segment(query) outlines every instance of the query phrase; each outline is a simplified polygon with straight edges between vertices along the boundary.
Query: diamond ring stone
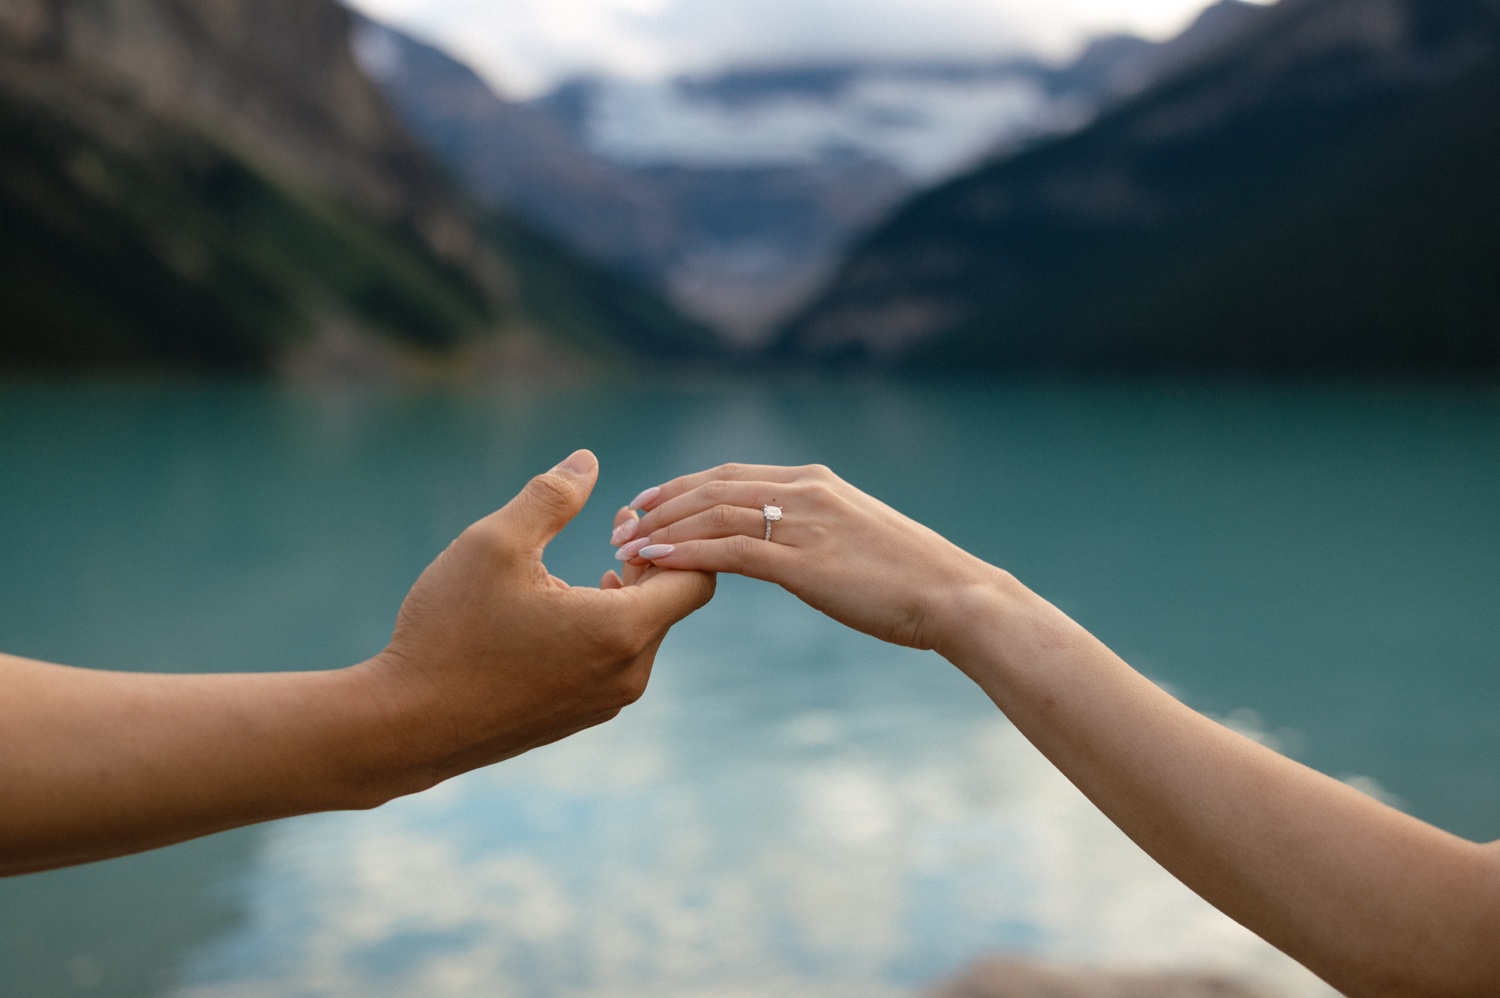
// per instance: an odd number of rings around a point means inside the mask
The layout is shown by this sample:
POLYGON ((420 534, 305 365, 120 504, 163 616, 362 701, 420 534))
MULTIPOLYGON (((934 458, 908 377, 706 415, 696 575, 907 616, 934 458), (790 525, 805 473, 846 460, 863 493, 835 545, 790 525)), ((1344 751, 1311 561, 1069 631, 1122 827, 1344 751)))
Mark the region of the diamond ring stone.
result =
POLYGON ((772 525, 776 522, 783 520, 783 511, 780 506, 770 505, 763 505, 762 510, 765 523, 765 532, 764 539, 769 542, 771 537, 772 525))

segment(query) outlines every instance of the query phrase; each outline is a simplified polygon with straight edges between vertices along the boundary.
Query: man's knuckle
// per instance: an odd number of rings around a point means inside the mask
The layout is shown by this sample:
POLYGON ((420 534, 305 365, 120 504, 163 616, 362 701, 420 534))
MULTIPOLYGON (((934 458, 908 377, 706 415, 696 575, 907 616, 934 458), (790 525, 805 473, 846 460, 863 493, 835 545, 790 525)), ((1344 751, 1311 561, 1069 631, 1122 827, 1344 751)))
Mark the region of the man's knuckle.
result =
POLYGON ((628 625, 624 622, 613 618, 597 628, 593 636, 598 657, 607 668, 614 668, 631 657, 632 652, 628 625))
POLYGON ((455 545, 473 549, 488 558, 503 558, 513 553, 514 544, 509 533, 490 520, 482 520, 466 528, 460 535, 455 545))
POLYGON ((645 694, 648 684, 649 677, 645 669, 631 668, 622 672, 616 681, 617 701, 626 706, 638 702, 645 694))
POLYGON ((581 664, 595 677, 609 676, 628 657, 623 649, 623 639, 619 633, 620 627, 614 615, 601 615, 587 619, 574 616, 564 630, 571 633, 573 644, 581 664))
POLYGON ((655 636, 652 627, 645 621, 633 617, 621 620, 616 638, 625 657, 633 660, 638 657, 651 642, 655 636))
POLYGON ((536 501, 548 509, 570 508, 574 499, 572 487, 550 473, 533 477, 530 484, 530 492, 536 501))
POLYGON ((615 650, 619 661, 628 663, 636 660, 651 643, 656 636, 650 623, 636 615, 621 614, 613 621, 610 630, 610 639, 615 650))

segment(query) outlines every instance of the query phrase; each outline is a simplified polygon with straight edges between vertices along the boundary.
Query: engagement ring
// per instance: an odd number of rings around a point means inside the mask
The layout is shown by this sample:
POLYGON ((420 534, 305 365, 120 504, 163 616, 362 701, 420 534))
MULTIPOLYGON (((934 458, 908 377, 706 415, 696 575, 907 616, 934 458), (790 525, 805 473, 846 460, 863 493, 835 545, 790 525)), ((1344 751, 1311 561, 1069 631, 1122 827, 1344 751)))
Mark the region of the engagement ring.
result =
POLYGON ((772 524, 783 519, 783 512, 780 507, 772 505, 764 505, 762 510, 765 522, 765 532, 764 539, 770 542, 772 528, 772 524))

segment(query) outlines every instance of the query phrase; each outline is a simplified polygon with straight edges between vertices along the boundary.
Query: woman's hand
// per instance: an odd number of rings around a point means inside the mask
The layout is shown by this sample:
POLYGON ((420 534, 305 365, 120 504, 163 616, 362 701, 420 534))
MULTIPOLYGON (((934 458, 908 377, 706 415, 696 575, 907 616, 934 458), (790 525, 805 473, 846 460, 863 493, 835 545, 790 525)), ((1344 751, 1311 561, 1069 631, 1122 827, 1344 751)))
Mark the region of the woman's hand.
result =
POLYGON ((644 512, 636 526, 619 519, 612 541, 621 548, 616 556, 629 566, 732 572, 780 584, 809 604, 846 625, 890 642, 925 649, 938 648, 958 622, 952 619, 966 592, 1004 574, 960 549, 941 536, 854 487, 823 466, 793 467, 729 465, 677 479, 645 492, 631 505, 644 512), (773 524, 769 542, 763 506, 779 506, 784 518, 773 524))
POLYGON ((820 468, 726 466, 647 489, 632 505, 645 512, 638 522, 621 516, 613 538, 626 565, 728 571, 776 582, 841 622, 886 640, 939 651, 978 683, 1026 737, 1133 840, 1195 892, 1350 995, 1500 995, 1500 843, 1482 847, 1442 832, 1264 747, 1189 709, 1136 672, 1078 625, 1010 577, 820 468), (784 510, 766 541, 766 504, 784 510))

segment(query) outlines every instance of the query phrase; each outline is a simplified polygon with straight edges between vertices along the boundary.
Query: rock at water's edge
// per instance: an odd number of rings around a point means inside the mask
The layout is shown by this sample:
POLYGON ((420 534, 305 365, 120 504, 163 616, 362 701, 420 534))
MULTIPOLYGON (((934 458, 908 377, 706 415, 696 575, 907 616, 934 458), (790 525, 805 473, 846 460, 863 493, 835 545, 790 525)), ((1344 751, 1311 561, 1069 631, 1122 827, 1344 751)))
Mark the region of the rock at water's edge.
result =
POLYGON ((1011 958, 992 958, 979 962, 958 977, 928 993, 927 998, 1266 998, 1260 992, 1232 979, 1210 974, 1179 974, 1160 972, 1115 972, 1082 970, 1052 967, 1011 958))

